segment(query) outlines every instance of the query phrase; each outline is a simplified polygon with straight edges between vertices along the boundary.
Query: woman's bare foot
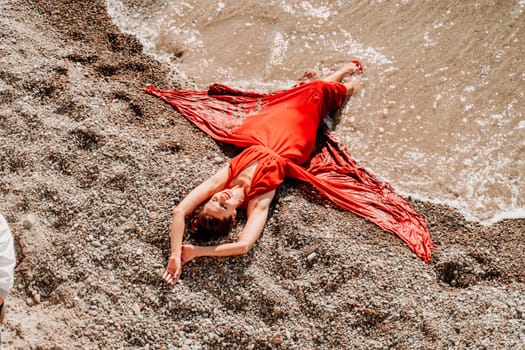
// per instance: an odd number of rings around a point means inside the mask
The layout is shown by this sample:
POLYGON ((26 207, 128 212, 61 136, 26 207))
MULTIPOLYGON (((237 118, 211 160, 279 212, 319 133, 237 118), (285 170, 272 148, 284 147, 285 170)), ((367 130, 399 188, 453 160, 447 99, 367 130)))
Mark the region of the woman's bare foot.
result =
POLYGON ((324 78, 322 79, 325 81, 337 81, 341 82, 347 76, 356 74, 358 72, 362 72, 362 68, 360 62, 356 60, 349 62, 344 65, 338 70, 324 78))
POLYGON ((360 71, 359 68, 359 67, 356 63, 352 61, 345 64, 342 68, 342 69, 345 73, 345 76, 352 75, 360 71))

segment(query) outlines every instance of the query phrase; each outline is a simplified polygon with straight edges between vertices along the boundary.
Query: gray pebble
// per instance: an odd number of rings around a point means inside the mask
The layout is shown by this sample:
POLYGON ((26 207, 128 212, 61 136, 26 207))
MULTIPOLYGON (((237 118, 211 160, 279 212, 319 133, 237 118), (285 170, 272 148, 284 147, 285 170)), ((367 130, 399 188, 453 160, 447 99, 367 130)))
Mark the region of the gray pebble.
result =
POLYGON ((33 297, 33 301, 34 299, 35 304, 40 304, 41 300, 41 298, 40 294, 36 293, 38 294, 35 294, 33 297))
POLYGON ((139 316, 141 316, 140 306, 136 303, 134 303, 131 308, 132 312, 133 310, 134 315, 139 316))
POLYGON ((32 214, 29 214, 24 218, 22 223, 24 228, 26 229, 30 229, 31 228, 35 225, 37 221, 36 217, 32 214))
POLYGON ((307 260, 310 261, 311 261, 318 255, 314 252, 313 252, 307 256, 307 260))

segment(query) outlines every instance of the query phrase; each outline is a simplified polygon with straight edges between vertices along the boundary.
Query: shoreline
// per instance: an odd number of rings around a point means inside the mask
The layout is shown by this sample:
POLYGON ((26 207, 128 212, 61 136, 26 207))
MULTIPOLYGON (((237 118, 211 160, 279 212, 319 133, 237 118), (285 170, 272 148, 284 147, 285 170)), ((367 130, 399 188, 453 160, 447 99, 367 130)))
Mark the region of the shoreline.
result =
POLYGON ((476 0, 467 10, 455 11, 456 4, 451 0, 434 7, 432 13, 418 2, 361 2, 324 6, 327 18, 310 23, 316 11, 301 11, 301 1, 291 0, 285 4, 248 2, 227 5, 223 10, 194 1, 193 9, 173 3, 168 7, 157 1, 148 5, 133 0, 107 1, 108 9, 118 27, 139 38, 148 53, 162 62, 174 62, 173 68, 196 83, 195 89, 204 88, 211 82, 220 82, 238 88, 259 91, 286 89, 295 83, 291 78, 310 68, 326 74, 346 59, 341 52, 364 60, 367 69, 359 95, 342 108, 335 132, 351 150, 354 158, 388 182, 406 197, 440 198, 442 204, 459 210, 468 220, 489 223, 495 215, 520 207, 521 218, 525 218, 521 172, 523 166, 517 145, 521 144, 519 122, 524 112, 516 79, 504 79, 500 77, 519 77, 523 45, 514 40, 525 28, 517 17, 516 6, 508 2, 497 8, 476 0), (272 64, 273 54, 281 50, 286 51, 279 64, 272 64), (484 26, 497 28, 492 36, 484 34, 484 26), (378 35, 377 26, 384 27, 390 35, 378 35), (250 44, 245 56, 234 54, 246 48, 242 43, 250 44), (482 66, 487 72, 497 70, 497 74, 478 74, 482 66), (415 50, 403 50, 409 41, 415 50), (432 26, 434 20, 450 25, 432 26), (236 44, 230 47, 232 33, 236 44), (484 18, 483 24, 473 18, 484 18), (507 45, 499 36, 507 38, 507 45), (446 43, 457 42, 451 47, 446 43))
POLYGON ((0 23, 0 105, 0 204, 15 238, 17 258, 15 285, 9 297, 2 337, 3 348, 86 349, 159 348, 205 349, 209 348, 296 349, 386 348, 415 349, 458 348, 518 348, 525 317, 525 219, 502 221, 488 227, 467 221, 453 208, 416 201, 409 201, 425 218, 436 247, 430 263, 424 264, 398 239, 364 220, 308 195, 296 182, 288 181, 279 189, 268 224, 253 250, 245 256, 221 259, 201 258, 184 267, 182 281, 173 287, 164 286, 161 280, 168 252, 168 230, 173 206, 191 189, 222 165, 213 163, 215 157, 229 158, 233 153, 200 132, 165 103, 141 91, 146 84, 176 88, 186 82, 170 80, 169 68, 142 53, 142 46, 135 37, 120 32, 106 12, 103 1, 71 3, 64 1, 3 1, 0 23))

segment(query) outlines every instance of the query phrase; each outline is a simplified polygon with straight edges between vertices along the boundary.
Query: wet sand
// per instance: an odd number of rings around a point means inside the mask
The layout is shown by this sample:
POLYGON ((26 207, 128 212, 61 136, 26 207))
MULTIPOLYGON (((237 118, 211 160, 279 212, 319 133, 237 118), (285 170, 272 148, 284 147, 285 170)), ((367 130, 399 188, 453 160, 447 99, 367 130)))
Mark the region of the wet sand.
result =
POLYGON ((459 209, 467 219, 490 224, 502 219, 525 218, 525 145, 525 100, 523 67, 525 27, 525 2, 516 0, 459 2, 455 0, 440 1, 347 1, 291 0, 263 2, 257 0, 204 2, 197 0, 173 2, 159 0, 148 4, 134 0, 106 0, 109 13, 120 28, 138 37, 146 50, 189 77, 200 87, 206 87, 212 80, 251 90, 273 90, 287 88, 305 71, 316 70, 324 75, 351 57, 363 60, 365 72, 358 98, 341 111, 340 123, 336 131, 339 139, 351 150, 354 157, 406 195, 459 209))
POLYGON ((106 13, 103 2, 31 1, 0 1, 0 209, 12 227, 17 253, 16 283, 9 300, 2 338, 4 349, 171 349, 444 349, 515 349, 523 345, 525 321, 525 220, 509 220, 487 227, 465 221, 458 212, 446 207, 411 201, 427 220, 436 247, 431 263, 423 263, 396 237, 312 194, 298 182, 286 182, 279 190, 265 232, 247 256, 221 259, 202 258, 185 265, 181 282, 170 288, 160 282, 168 252, 168 230, 172 209, 185 194, 220 167, 215 158, 229 159, 235 150, 215 143, 167 105, 141 91, 148 82, 163 88, 185 86, 185 82, 169 72, 168 68, 143 54, 141 44, 133 37, 119 32, 106 13))

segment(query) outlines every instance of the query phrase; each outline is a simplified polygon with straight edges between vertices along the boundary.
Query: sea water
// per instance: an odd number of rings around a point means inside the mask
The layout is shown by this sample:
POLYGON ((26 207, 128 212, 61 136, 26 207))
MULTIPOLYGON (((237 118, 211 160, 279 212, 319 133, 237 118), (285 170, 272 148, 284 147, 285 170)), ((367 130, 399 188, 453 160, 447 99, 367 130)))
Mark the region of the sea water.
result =
POLYGON ((446 204, 459 209, 467 219, 490 224, 505 218, 525 218, 525 30, 525 0, 501 1, 441 1, 405 0, 383 1, 260 0, 160 1, 106 0, 108 12, 121 29, 138 37, 150 55, 169 64, 177 75, 187 81, 190 87, 203 88, 215 81, 241 88, 267 91, 288 88, 309 69, 324 75, 352 58, 361 60, 365 69, 361 90, 344 108, 335 132, 356 159, 380 178, 391 183, 399 193, 422 200, 446 204))

